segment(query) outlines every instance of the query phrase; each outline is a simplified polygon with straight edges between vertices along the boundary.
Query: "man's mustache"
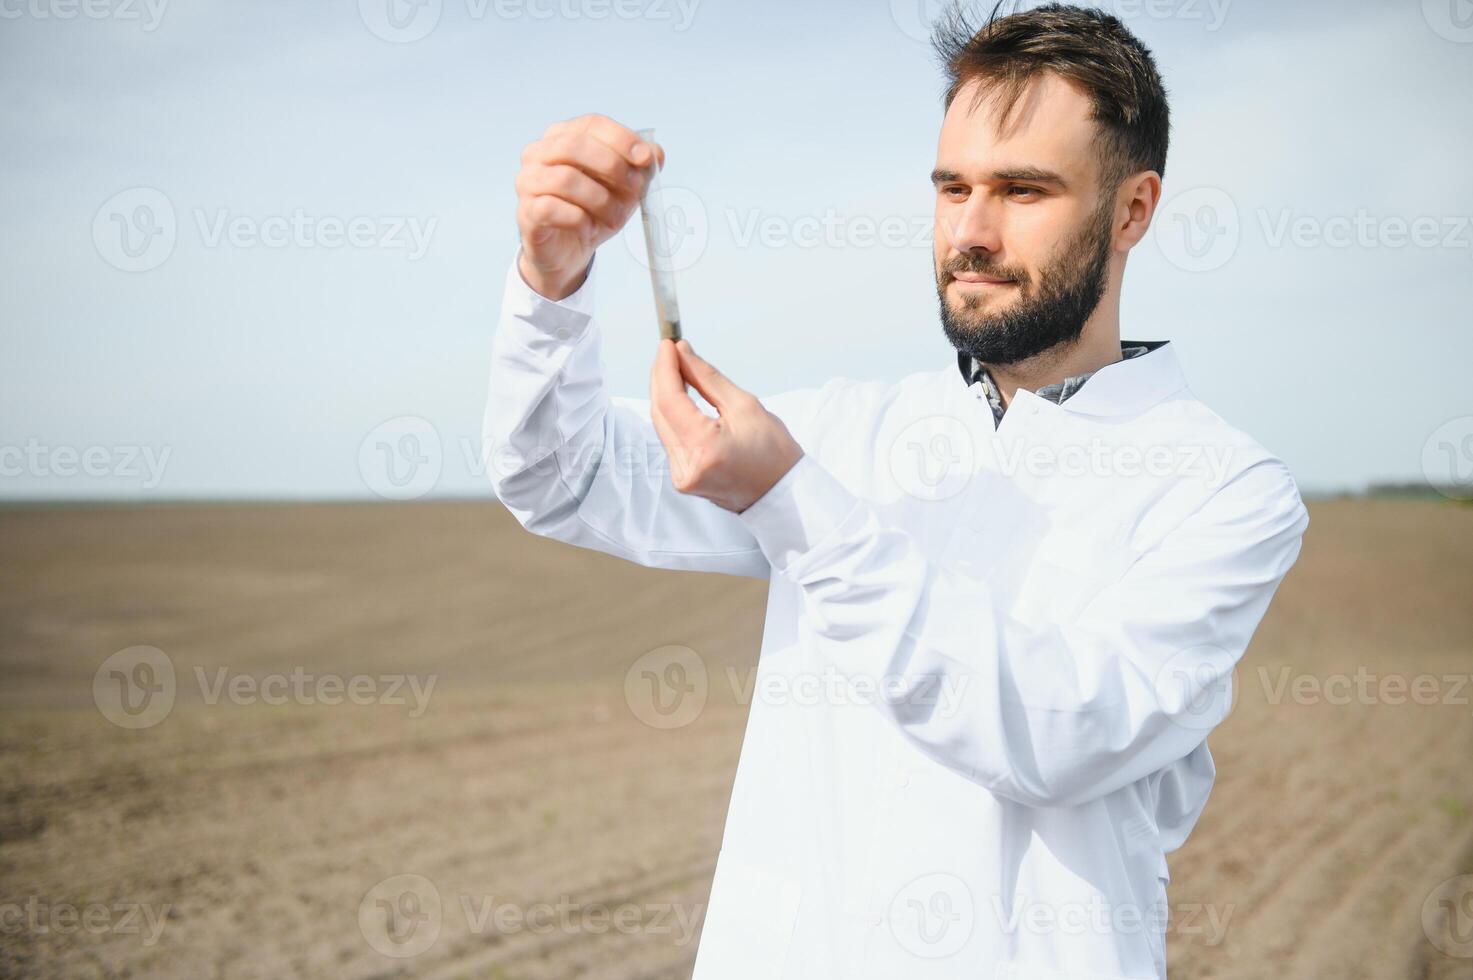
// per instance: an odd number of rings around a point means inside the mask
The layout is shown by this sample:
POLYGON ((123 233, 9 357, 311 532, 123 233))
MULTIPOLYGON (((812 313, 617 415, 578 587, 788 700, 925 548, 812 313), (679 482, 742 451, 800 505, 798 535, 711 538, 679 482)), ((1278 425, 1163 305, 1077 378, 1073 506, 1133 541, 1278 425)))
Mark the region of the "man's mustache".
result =
POLYGON ((959 272, 966 272, 991 278, 1012 280, 1025 287, 1029 281, 1027 272, 1022 269, 1004 266, 985 256, 968 256, 964 255, 947 261, 940 267, 944 277, 959 272))

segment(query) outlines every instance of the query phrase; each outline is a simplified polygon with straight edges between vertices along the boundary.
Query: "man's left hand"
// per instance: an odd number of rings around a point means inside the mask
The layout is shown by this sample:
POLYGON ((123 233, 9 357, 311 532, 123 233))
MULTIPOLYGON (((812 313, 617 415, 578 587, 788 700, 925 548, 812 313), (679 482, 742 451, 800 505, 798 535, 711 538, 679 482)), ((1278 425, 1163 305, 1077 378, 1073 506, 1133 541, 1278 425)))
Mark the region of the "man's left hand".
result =
POLYGON ((742 389, 693 352, 687 340, 675 342, 662 339, 651 374, 651 418, 670 459, 673 485, 680 492, 702 497, 738 514, 762 497, 804 454, 780 418, 768 411, 756 397, 742 389), (687 392, 687 383, 720 413, 716 419, 702 412, 687 392))

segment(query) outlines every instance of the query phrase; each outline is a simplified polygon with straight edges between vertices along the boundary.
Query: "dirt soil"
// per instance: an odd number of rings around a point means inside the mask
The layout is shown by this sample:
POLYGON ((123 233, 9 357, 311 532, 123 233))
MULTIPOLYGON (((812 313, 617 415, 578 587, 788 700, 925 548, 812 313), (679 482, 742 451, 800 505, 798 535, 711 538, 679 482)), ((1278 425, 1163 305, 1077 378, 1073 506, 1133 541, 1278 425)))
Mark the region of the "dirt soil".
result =
MULTIPOLYGON (((625 674, 640 655, 671 643, 691 647, 714 679, 751 670, 759 644, 765 584, 751 580, 654 572, 529 536, 495 503, 0 509, 0 668, 0 976, 686 978, 692 963, 745 719, 745 706, 715 682, 707 706, 691 724, 664 731, 643 722, 626 697, 625 674), (174 698, 121 711, 122 679, 157 685, 159 660, 140 645, 160 650, 175 678, 174 698)), ((1305 550, 1236 676, 1236 709, 1211 740, 1220 775, 1205 816, 1186 848, 1172 856, 1170 968, 1173 979, 1473 977, 1473 954, 1450 957, 1436 947, 1473 946, 1473 887, 1448 880, 1473 870, 1473 507, 1410 501, 1316 502, 1305 550)))

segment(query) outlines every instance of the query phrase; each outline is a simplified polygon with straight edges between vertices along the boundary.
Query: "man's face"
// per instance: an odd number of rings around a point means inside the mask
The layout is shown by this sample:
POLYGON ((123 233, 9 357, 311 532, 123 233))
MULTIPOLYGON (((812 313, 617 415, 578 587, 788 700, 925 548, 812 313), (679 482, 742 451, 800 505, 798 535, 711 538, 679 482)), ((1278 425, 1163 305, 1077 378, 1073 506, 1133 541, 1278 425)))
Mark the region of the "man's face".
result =
POLYGON ((1046 74, 1030 84, 1001 132, 995 99, 989 96, 972 112, 975 82, 960 91, 943 120, 936 165, 935 265, 943 328, 956 348, 990 364, 1009 365, 1078 339, 1105 290, 1112 247, 1113 194, 1102 194, 1094 140, 1098 133, 1086 95, 1056 75, 1046 74))

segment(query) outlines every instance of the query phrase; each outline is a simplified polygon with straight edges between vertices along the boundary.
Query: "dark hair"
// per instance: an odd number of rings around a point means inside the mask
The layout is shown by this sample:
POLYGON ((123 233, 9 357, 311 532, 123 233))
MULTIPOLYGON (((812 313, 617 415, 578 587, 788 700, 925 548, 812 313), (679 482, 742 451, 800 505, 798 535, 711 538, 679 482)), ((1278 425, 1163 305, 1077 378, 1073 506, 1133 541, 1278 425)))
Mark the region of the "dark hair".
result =
POLYGON ((1008 118, 1031 81, 1049 71, 1082 87, 1092 100, 1092 117, 1103 129, 1098 141, 1104 186, 1112 190, 1127 174, 1148 169, 1164 176, 1169 134, 1169 109, 1166 92, 1150 52, 1120 20, 1096 9, 1053 3, 999 17, 1000 1, 980 28, 970 24, 960 2, 954 2, 935 26, 932 42, 946 75, 945 107, 949 109, 963 86, 980 79, 973 108, 993 89, 999 92, 1002 119, 1008 118))

